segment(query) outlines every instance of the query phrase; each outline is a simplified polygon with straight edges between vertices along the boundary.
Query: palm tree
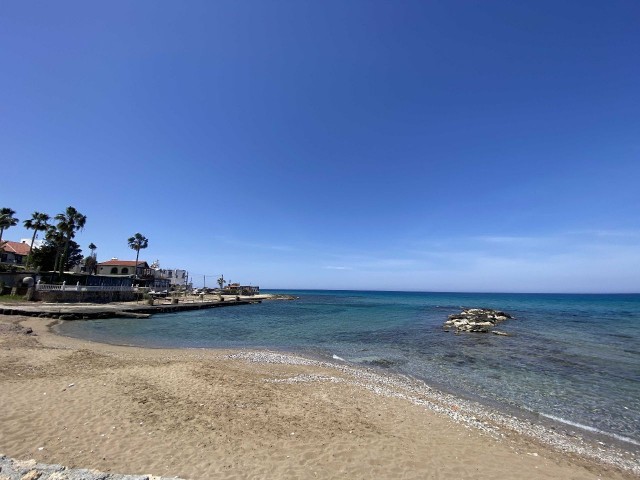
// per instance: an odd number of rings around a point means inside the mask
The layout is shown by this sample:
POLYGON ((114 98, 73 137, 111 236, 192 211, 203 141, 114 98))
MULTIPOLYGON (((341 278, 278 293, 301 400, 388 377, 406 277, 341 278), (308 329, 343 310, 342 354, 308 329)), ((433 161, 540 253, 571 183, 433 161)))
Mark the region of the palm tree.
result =
POLYGON ((137 268, 138 264, 139 252, 142 249, 146 249, 148 246, 148 239, 141 234, 137 233, 133 237, 128 238, 128 244, 131 249, 136 250, 137 254, 136 253, 135 273, 134 278, 137 278, 137 268))
POLYGON ((16 212, 10 208, 0 208, 0 241, 1 243, 4 230, 16 225, 19 220, 13 216, 16 212))
POLYGON ((64 246, 62 258, 59 268, 59 276, 62 277, 64 266, 66 262, 68 253, 69 241, 75 236, 75 232, 83 229, 86 222, 86 216, 78 212, 75 208, 70 206, 62 213, 55 216, 55 220, 58 220, 57 228, 64 238, 64 246))
POLYGON ((85 266, 90 275, 97 271, 97 256, 95 252, 97 247, 92 241, 88 247, 92 253, 85 260, 85 266))
POLYGON ((32 219, 28 219, 23 222, 25 228, 34 230, 30 246, 30 249, 26 264, 27 268, 29 265, 31 260, 34 242, 38 231, 44 231, 49 228, 49 224, 47 223, 50 218, 47 214, 36 211, 32 214, 32 219))
POLYGON ((48 243, 56 247, 56 253, 53 266, 53 270, 54 272, 58 270, 59 261, 61 260, 62 247, 64 238, 63 234, 59 231, 57 227, 50 224, 45 235, 45 238, 48 243))

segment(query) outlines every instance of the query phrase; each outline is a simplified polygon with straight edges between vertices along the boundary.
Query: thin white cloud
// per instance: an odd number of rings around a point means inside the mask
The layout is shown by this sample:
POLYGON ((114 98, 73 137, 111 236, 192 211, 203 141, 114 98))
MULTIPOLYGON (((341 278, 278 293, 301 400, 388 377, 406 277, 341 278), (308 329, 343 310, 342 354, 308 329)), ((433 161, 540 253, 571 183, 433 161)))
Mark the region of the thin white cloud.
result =
POLYGON ((526 245, 537 244, 548 241, 551 237, 543 237, 521 236, 494 236, 489 235, 485 236, 472 237, 472 239, 483 242, 494 244, 526 245))
POLYGON ((617 230, 603 229, 599 230, 595 230, 591 230, 573 231, 567 233, 571 235, 584 236, 602 238, 634 239, 640 239, 640 231, 634 230, 617 230))
POLYGON ((640 272, 636 267, 640 262, 640 244, 632 241, 634 232, 594 231, 585 232, 560 232, 541 235, 505 236, 472 236, 423 242, 406 249, 396 246, 389 249, 403 255, 395 258, 388 256, 389 252, 379 252, 381 256, 371 255, 328 255, 335 259, 340 258, 335 264, 352 266, 356 270, 366 272, 366 277, 359 280, 368 288, 389 288, 411 290, 444 291, 580 292, 619 292, 640 291, 640 272))

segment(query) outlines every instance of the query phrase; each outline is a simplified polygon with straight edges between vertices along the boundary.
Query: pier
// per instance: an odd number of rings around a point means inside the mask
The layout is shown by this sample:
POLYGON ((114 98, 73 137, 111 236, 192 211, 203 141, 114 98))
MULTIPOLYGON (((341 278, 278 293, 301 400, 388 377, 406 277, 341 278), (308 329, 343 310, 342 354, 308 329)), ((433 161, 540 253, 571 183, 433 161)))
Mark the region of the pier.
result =
POLYGON ((66 320, 78 320, 101 319, 123 317, 132 317, 145 318, 154 314, 163 313, 174 313, 184 311, 248 305, 262 302, 262 298, 249 299, 245 297, 238 300, 232 299, 196 302, 172 303, 160 303, 156 305, 149 305, 133 302, 123 302, 103 304, 61 303, 34 303, 22 302, 14 304, 0 304, 0 314, 7 315, 15 315, 66 320))

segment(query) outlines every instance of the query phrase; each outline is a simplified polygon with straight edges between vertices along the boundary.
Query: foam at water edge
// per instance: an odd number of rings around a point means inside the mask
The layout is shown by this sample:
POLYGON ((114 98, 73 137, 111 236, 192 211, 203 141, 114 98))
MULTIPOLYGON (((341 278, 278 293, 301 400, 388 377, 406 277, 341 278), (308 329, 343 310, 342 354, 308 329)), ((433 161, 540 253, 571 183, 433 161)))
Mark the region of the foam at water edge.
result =
POLYGON ((608 432, 586 425, 585 425, 558 417, 553 415, 540 412, 540 415, 558 422, 569 425, 594 433, 600 434, 614 438, 620 441, 640 446, 640 442, 637 441, 631 438, 608 432))

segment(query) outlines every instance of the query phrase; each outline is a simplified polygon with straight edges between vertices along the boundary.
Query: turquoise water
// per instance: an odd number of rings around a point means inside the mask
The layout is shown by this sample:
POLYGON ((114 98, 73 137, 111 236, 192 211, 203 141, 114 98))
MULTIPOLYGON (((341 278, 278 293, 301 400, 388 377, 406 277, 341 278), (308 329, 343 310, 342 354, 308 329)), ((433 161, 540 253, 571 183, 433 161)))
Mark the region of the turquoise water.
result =
POLYGON ((109 343, 157 347, 218 347, 272 349, 292 351, 325 358, 339 357, 352 363, 411 375, 450 392, 529 417, 550 418, 589 430, 597 430, 637 451, 640 441, 640 295, 557 295, 429 293, 338 291, 286 291, 300 297, 297 301, 276 301, 253 305, 158 315, 146 320, 122 319, 67 322, 58 327, 61 334, 109 343), (460 307, 483 307, 500 309, 512 314, 516 319, 501 324, 499 329, 513 335, 508 337, 485 334, 455 334, 441 330, 448 314, 460 312, 460 307))

